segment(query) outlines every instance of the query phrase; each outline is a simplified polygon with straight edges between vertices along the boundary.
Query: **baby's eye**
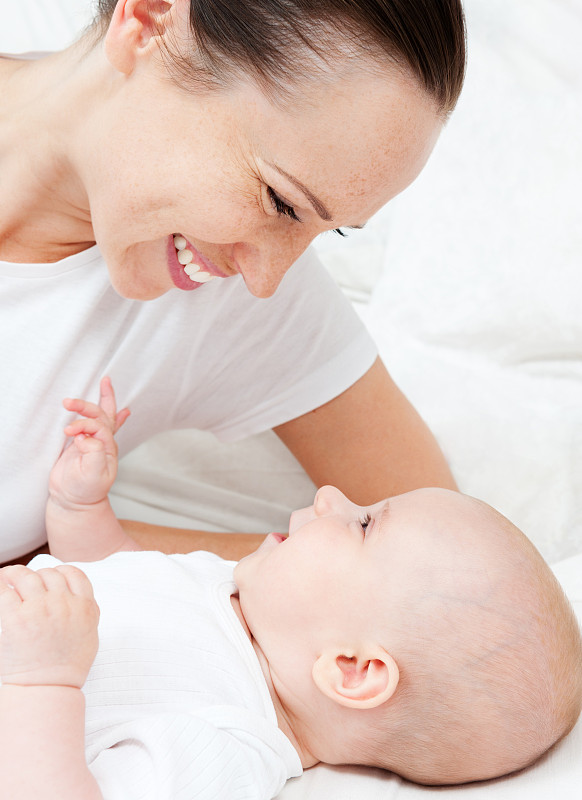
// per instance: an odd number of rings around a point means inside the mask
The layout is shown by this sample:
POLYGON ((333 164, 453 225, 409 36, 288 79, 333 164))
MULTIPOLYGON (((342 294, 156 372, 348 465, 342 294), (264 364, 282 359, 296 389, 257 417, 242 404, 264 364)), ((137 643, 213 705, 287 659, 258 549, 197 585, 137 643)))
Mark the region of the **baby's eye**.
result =
POLYGON ((333 232, 343 237, 347 237, 348 234, 344 232, 341 228, 335 228, 337 229, 333 229, 333 232))
POLYGON ((301 222, 293 207, 285 203, 276 193, 272 188, 268 186, 267 191, 269 197, 274 208, 278 214, 287 216, 296 221, 301 222))
POLYGON ((371 516, 368 512, 368 514, 364 515, 366 516, 358 521, 365 535, 368 526, 371 521, 371 516))

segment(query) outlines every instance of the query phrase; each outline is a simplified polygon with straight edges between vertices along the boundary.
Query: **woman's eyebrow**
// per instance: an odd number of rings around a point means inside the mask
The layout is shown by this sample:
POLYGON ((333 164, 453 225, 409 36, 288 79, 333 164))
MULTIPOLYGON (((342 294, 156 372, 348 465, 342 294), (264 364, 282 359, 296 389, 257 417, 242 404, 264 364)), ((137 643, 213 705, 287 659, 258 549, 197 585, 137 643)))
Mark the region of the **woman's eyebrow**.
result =
POLYGON ((294 177, 278 166, 267 162, 268 165, 280 173, 305 195, 320 218, 326 221, 331 221, 333 216, 324 205, 307 187, 294 177))

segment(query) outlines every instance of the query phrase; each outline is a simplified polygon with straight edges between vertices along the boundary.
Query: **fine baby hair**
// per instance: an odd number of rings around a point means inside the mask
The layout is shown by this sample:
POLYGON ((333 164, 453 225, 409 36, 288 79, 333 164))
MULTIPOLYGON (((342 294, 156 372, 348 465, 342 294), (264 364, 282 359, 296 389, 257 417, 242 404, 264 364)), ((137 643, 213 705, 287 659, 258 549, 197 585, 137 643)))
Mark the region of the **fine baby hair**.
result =
MULTIPOLYGON (((224 86, 242 73, 251 76, 266 90, 286 91, 294 85, 299 86, 314 78, 319 81, 325 78, 326 66, 335 62, 334 57, 347 55, 357 61, 372 57, 383 71, 388 65, 409 73, 434 100, 441 114, 446 117, 455 106, 463 83, 465 67, 465 22, 460 0, 362 0, 353 3, 342 0, 256 0, 217 2, 213 0, 191 0, 189 7, 190 30, 196 47, 184 48, 183 43, 171 39, 164 41, 164 50, 171 72, 178 82, 194 88, 224 86)), ((94 29, 102 36, 115 10, 118 0, 99 0, 94 29)), ((143 0, 164 31, 161 21, 164 11, 181 1, 155 3, 143 0)))

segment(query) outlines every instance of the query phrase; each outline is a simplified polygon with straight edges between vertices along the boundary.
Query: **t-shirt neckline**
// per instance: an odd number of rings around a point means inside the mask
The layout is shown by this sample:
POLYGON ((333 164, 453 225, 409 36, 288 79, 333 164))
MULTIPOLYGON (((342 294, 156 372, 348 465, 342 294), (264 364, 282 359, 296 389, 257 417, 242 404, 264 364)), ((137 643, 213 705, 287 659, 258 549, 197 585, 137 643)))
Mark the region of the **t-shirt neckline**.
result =
POLYGON ((98 245, 95 244, 86 249, 55 262, 41 263, 9 262, 0 260, 0 275, 23 278, 26 277, 49 277, 53 275, 63 274, 101 259, 101 254, 98 245))

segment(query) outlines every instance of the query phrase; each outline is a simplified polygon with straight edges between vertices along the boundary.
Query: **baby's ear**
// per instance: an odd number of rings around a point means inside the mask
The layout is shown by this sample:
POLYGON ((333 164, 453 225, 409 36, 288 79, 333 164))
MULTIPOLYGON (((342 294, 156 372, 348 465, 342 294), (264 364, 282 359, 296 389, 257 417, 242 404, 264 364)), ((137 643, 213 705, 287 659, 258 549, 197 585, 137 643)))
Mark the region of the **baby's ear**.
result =
POLYGON ((367 709, 376 707, 387 701, 393 694, 398 684, 399 678, 398 666, 389 653, 379 646, 373 646, 362 652, 352 655, 347 655, 330 648, 321 654, 313 665, 312 676, 316 685, 322 693, 339 704, 349 708, 367 709))

